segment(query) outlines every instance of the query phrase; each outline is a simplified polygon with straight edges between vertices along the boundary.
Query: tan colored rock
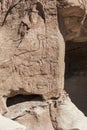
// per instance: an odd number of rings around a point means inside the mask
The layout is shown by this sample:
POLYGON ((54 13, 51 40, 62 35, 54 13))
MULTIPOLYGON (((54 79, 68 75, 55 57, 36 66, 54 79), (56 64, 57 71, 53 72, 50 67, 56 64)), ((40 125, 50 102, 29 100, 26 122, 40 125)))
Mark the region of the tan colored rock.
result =
POLYGON ((66 42, 67 41, 71 40, 79 42, 87 41, 87 33, 86 26, 87 20, 86 15, 87 11, 86 9, 86 5, 83 0, 82 1, 74 0, 2 0, 0 3, 0 112, 4 115, 0 130, 6 129, 13 130, 19 129, 23 128, 23 130, 27 128, 27 130, 45 130, 43 129, 50 130, 87 130, 87 119, 84 115, 71 101, 68 96, 64 91, 64 63, 65 47, 64 38, 66 42), (26 128, 19 125, 14 124, 10 119, 14 120, 26 126, 26 128), (26 99, 22 99, 22 96, 28 96, 31 95, 28 100, 26 99), (3 126, 4 120, 5 120, 7 125, 3 126), (8 126, 10 120, 12 127, 8 126), (22 100, 18 100, 20 95, 22 100), (37 95, 41 98, 36 99, 37 95), (34 99, 30 98, 34 95, 34 99), (10 104, 7 102, 11 100, 10 104), (4 118, 6 117, 11 119, 4 118))
POLYGON ((68 95, 67 95, 64 91, 60 97, 60 98, 52 100, 51 99, 46 101, 35 101, 27 102, 16 104, 12 106, 8 107, 8 111, 4 116, 14 120, 22 124, 27 127, 28 130, 45 130, 43 129, 49 130, 47 129, 53 130, 57 130, 55 129, 62 130, 83 130, 83 129, 87 130, 87 118, 71 101, 68 95))
POLYGON ((69 97, 64 94, 64 95, 61 96, 63 97, 58 100, 54 102, 55 103, 50 105, 51 115, 51 119, 53 123, 54 128, 60 130, 85 130, 83 129, 87 130, 87 117, 73 104, 69 97))
POLYGON ((61 2, 58 2, 58 12, 60 29, 63 35, 65 40, 67 41, 72 40, 78 42, 83 42, 87 41, 87 26, 86 28, 87 22, 87 14, 86 16, 87 10, 87 0, 65 0, 61 2))
POLYGON ((60 93, 61 93, 63 89, 64 70, 64 41, 62 36, 58 28, 57 16, 56 1, 57 0, 49 1, 25 1, 17 1, 11 2, 7 0, 6 0, 2 3, 1 1, 2 12, 1 10, 1 17, 0 38, 0 70, 0 94, 1 96, 6 98, 11 97, 18 94, 26 94, 24 95, 37 94, 42 95, 44 99, 50 98, 53 97, 58 97, 60 93), (30 10, 28 13, 28 9, 30 10), (8 6, 7 4, 8 1, 8 6))
POLYGON ((29 102, 27 102, 14 105, 9 107, 9 112, 5 114, 5 116, 11 118, 9 119, 13 119, 27 127, 27 130, 45 130, 43 129, 47 130, 49 129, 50 130, 54 130, 54 128, 53 128, 50 116, 49 106, 46 102, 42 102, 38 101, 37 102, 33 101, 29 102))

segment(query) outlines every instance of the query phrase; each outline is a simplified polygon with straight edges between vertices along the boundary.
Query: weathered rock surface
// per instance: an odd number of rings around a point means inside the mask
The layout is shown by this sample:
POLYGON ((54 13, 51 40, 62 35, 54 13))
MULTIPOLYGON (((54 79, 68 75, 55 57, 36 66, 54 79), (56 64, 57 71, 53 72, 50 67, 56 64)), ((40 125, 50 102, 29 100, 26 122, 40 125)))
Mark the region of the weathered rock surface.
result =
POLYGON ((47 129, 54 130, 85 130, 83 129, 87 130, 87 117, 85 117, 83 113, 72 103, 69 97, 65 92, 64 94, 62 94, 60 98, 52 100, 51 99, 47 101, 42 101, 44 102, 39 101, 35 102, 35 101, 21 103, 11 106, 8 109, 10 110, 3 116, 5 116, 16 121, 17 121, 22 124, 26 126, 28 130, 45 130, 43 129, 49 130, 47 129))
POLYGON ((33 101, 29 102, 21 103, 20 104, 14 105, 9 107, 9 111, 6 115, 5 113, 5 116, 10 118, 11 119, 15 120, 22 124, 26 126, 28 130, 45 130, 43 129, 49 130, 47 129, 51 130, 55 130, 54 129, 52 125, 51 119, 50 117, 49 106, 46 102, 42 102, 38 101, 37 102, 33 101))
MULTIPOLYGON (((45 130, 43 129, 50 130, 87 130, 87 119, 84 115, 71 101, 68 96, 64 91, 64 65, 65 47, 64 38, 66 42, 67 41, 74 41, 78 42, 87 41, 87 28, 86 22, 87 24, 86 12, 87 14, 86 5, 86 1, 70 0, 1 0, 0 3, 0 111, 5 117, 1 116, 7 124, 6 130, 15 130, 23 128, 23 130, 27 128, 27 130, 45 130), (16 124, 12 121, 12 127, 8 126, 10 119, 14 120, 26 126, 26 128, 19 125, 13 126, 16 124)), ((6 129, 0 121, 0 130, 6 129)))
POLYGON ((51 112, 52 110, 51 116, 53 121, 55 121, 56 118, 56 126, 54 123, 55 129, 62 130, 60 129, 65 130, 85 130, 83 129, 87 130, 87 117, 85 117, 85 115, 73 104, 68 96, 66 98, 65 96, 62 103, 61 101, 60 105, 57 100, 56 102, 57 106, 56 108, 52 106, 51 107, 51 112))
POLYGON ((9 130, 26 130, 26 128, 22 125, 21 125, 18 123, 9 119, 10 118, 3 117, 5 116, 0 115, 0 130, 6 130, 4 129, 9 130))
POLYGON ((58 9, 59 21, 60 29, 64 37, 65 41, 73 40, 74 41, 79 42, 83 42, 87 41, 87 0, 58 0, 58 9))
POLYGON ((0 11, 1 22, 0 31, 0 74, 1 72, 0 79, 0 95, 3 97, 8 98, 6 97, 11 97, 18 94, 24 94, 28 95, 33 94, 37 94, 42 95, 44 99, 50 98, 53 97, 58 97, 60 93, 61 93, 63 89, 64 77, 64 41, 62 36, 58 28, 57 15, 56 0, 43 1, 41 0, 40 1, 36 0, 31 1, 29 0, 14 0, 11 1, 7 0, 2 1, 4 2, 0 2, 1 6, 0 11))

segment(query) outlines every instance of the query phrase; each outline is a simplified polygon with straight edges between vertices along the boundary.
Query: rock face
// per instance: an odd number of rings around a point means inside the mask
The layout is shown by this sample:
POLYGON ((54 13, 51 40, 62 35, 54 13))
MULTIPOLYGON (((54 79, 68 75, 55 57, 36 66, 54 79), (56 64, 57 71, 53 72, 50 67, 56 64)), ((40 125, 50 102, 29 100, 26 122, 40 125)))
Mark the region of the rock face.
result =
POLYGON ((26 102, 22 103, 11 106, 7 109, 9 109, 9 112, 5 114, 4 115, 4 116, 17 121, 22 124, 26 126, 28 130, 45 130, 43 129, 49 130, 47 129, 54 130, 83 130, 83 129, 87 130, 87 118, 71 101, 68 95, 64 92, 63 93, 60 98, 54 100, 42 101, 44 102, 39 101, 35 102, 36 101, 26 102))
POLYGON ((44 99, 46 99, 59 96, 63 89, 64 69, 64 41, 62 36, 58 28, 57 16, 56 1, 57 0, 43 1, 38 1, 32 0, 34 1, 26 0, 28 1, 23 0, 17 1, 18 0, 12 1, 4 0, 1 4, 0 14, 1 19, 0 24, 1 22, 0 33, 0 40, 1 38, 0 47, 1 51, 0 52, 0 73, 1 71, 0 80, 0 96, 6 98, 11 97, 18 94, 24 94, 28 95, 33 94, 37 94, 41 95, 44 99))
POLYGON ((65 41, 69 41, 70 40, 78 42, 83 42, 87 41, 87 17, 86 12, 87 14, 87 0, 66 0, 62 1, 62 0, 59 2, 58 0, 58 9, 60 29, 64 37, 65 41))
POLYGON ((20 123, 26 126, 28 130, 42 130, 47 129, 45 130, 51 129, 49 130, 54 130, 53 126, 52 125, 51 119, 50 118, 50 114, 49 107, 48 103, 44 102, 36 101, 38 102, 33 101, 32 102, 28 102, 22 103, 15 105, 9 107, 9 112, 5 114, 5 116, 11 118, 9 119, 14 119, 20 123))
MULTIPOLYGON (((83 113, 73 104, 68 96, 66 97, 65 98, 61 104, 58 104, 58 105, 57 109, 52 107, 52 108, 51 110, 55 112, 56 110, 56 114, 55 118, 56 116, 56 121, 58 125, 58 130, 62 130, 60 129, 65 130, 83 130, 83 129, 87 130, 87 117, 85 117, 83 113)), ((54 118, 54 114, 53 112, 53 116, 54 118)))
MULTIPOLYGON (((6 117, 1 117, 1 119, 6 120, 7 122, 11 119, 20 123, 24 125, 23 130, 27 128, 27 130, 45 130, 43 129, 50 130, 87 130, 87 119, 81 111, 73 104, 64 90, 64 72, 65 68, 64 66, 65 46, 65 42, 70 41, 82 42, 87 40, 86 33, 87 33, 86 26, 86 4, 84 4, 84 1, 79 2, 78 0, 75 1, 69 0, 12 0, 1 0, 0 3, 0 113, 6 117)), ((0 130, 3 130, 4 128, 3 124, 0 121, 0 130)), ((12 130, 21 129, 13 126, 12 130)), ((5 129, 10 130, 10 126, 5 129)), ((18 124, 19 127, 22 126, 18 124)))

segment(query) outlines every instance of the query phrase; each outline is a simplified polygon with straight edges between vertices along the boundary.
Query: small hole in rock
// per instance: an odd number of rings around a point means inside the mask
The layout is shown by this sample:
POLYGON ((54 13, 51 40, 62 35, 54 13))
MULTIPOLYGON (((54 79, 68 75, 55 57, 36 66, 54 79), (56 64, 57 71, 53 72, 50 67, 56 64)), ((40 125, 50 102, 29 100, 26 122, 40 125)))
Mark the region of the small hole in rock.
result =
POLYGON ((10 96, 7 100, 7 104, 6 102, 7 106, 8 107, 9 107, 13 105, 18 104, 23 102, 32 101, 43 101, 43 97, 40 95, 34 94, 30 95, 26 95, 18 94, 18 95, 11 97, 10 96))
POLYGON ((38 10, 38 14, 41 16, 45 23, 45 16, 42 4, 39 2, 37 2, 36 10, 37 9, 38 10))

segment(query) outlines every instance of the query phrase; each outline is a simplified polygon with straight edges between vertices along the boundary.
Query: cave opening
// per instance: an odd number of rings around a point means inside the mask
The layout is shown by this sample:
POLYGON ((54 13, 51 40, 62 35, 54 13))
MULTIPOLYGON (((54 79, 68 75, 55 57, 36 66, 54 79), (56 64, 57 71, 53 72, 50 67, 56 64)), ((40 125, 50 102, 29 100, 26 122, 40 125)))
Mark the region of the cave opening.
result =
POLYGON ((39 101, 43 101, 43 97, 40 95, 36 94, 26 95, 18 94, 12 97, 7 98, 7 103, 6 101, 7 107, 9 107, 13 105, 19 104, 20 103, 30 101, 28 102, 32 101, 36 101, 34 102, 39 101))
POLYGON ((67 43, 66 41, 65 54, 65 90, 68 92, 71 99, 78 108, 87 116, 87 42, 80 43, 76 42, 68 41, 67 43))

